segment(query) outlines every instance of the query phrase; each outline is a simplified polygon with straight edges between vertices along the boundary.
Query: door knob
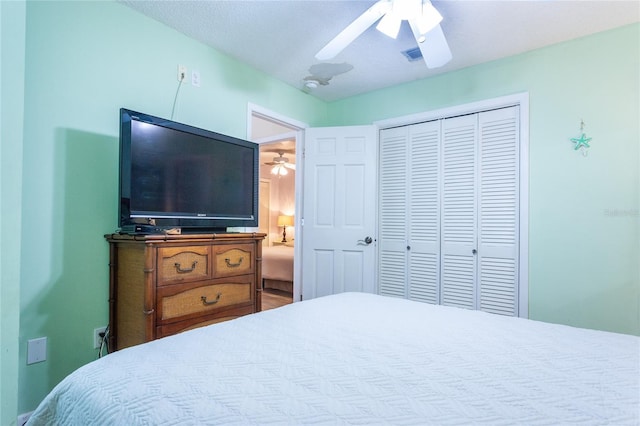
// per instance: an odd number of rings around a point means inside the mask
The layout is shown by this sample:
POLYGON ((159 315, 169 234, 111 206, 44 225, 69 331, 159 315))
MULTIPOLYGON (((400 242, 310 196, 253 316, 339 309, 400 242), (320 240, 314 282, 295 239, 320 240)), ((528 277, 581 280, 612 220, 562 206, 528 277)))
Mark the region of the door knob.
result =
POLYGON ((473 249, 472 252, 472 254, 475 254, 473 255, 477 254, 477 250, 475 249, 473 249))
POLYGON ((373 241, 373 240, 370 236, 366 236, 364 240, 358 240, 358 244, 363 245, 368 245, 372 243, 373 241))

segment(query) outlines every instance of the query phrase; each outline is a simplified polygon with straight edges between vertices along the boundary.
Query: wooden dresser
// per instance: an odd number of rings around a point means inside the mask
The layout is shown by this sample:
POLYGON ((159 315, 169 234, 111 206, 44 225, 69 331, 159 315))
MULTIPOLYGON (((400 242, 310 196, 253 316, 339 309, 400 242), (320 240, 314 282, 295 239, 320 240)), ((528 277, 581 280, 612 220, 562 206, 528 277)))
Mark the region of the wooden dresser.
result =
POLYGON ((198 327, 235 318, 259 311, 261 304, 261 266, 262 244, 265 234, 231 233, 227 234, 167 235, 130 235, 110 234, 105 236, 110 246, 110 329, 109 346, 111 350, 117 350, 198 327))

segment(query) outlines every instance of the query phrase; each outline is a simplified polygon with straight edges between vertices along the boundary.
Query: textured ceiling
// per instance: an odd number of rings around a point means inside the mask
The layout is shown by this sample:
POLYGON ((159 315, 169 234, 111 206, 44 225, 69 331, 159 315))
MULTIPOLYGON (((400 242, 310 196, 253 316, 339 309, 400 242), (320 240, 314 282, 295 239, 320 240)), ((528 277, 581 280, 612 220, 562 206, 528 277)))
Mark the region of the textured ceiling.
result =
MULTIPOLYGON (((438 69, 427 69, 423 61, 409 62, 400 52, 417 46, 405 21, 396 41, 370 28, 330 62, 352 64, 354 69, 332 78, 328 85, 315 88, 310 94, 327 101, 335 100, 513 55, 579 37, 640 21, 640 2, 635 0, 613 1, 573 1, 551 0, 525 1, 490 1, 474 0, 442 1, 432 0, 444 18, 441 25, 453 55, 452 61, 438 69)), ((313 55, 376 1, 319 0, 297 1, 264 0, 260 1, 156 1, 120 0, 124 4, 193 38, 211 46, 276 78, 302 90, 304 78, 310 75, 309 68, 319 63, 313 55)))

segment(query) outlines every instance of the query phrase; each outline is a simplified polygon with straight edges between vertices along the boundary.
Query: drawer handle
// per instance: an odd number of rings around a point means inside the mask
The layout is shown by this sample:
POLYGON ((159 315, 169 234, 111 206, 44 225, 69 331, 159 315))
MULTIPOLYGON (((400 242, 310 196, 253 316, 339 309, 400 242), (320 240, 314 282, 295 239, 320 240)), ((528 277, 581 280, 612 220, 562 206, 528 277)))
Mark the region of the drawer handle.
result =
POLYGON ((230 268, 233 268, 238 267, 242 264, 243 258, 244 257, 240 257, 238 263, 231 263, 231 261, 229 258, 225 258, 226 265, 230 268))
POLYGON ((177 272, 180 273, 187 273, 192 272, 195 270, 197 263, 197 261, 193 261, 191 268, 187 268, 185 269, 181 268, 181 264, 177 262, 175 263, 174 264, 175 267, 177 272))
POLYGON ((208 301, 206 296, 202 296, 201 299, 203 303, 204 306, 208 306, 216 304, 220 299, 223 293, 219 292, 216 297, 216 299, 212 301, 208 301))

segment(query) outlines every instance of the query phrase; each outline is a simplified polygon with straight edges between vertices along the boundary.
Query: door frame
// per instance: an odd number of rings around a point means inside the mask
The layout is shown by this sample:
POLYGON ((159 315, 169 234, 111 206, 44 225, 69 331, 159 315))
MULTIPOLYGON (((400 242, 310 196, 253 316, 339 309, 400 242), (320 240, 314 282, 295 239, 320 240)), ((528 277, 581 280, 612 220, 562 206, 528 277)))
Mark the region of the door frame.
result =
POLYGON ((528 298, 529 290, 528 279, 529 273, 528 269, 529 211, 529 92, 523 92, 515 94, 482 100, 474 102, 392 118, 376 121, 372 124, 377 126, 379 130, 416 124, 423 122, 442 119, 512 106, 519 106, 520 136, 520 157, 519 161, 520 175, 519 200, 519 244, 518 307, 519 317, 528 318, 528 298))
MULTIPOLYGON (((291 130, 283 135, 290 137, 293 132, 295 136, 296 158, 295 188, 294 193, 295 198, 294 231, 296 238, 299 242, 294 245, 294 266, 293 299, 294 302, 301 300, 301 259, 302 251, 303 229, 300 225, 300 218, 302 213, 303 197, 302 191, 303 185, 302 177, 304 172, 304 129, 309 128, 308 124, 273 111, 250 102, 247 103, 247 140, 252 140, 251 137, 253 132, 252 125, 252 120, 255 118, 266 120, 291 130)), ((264 143, 282 138, 283 134, 267 138, 262 138, 256 143, 264 143)))
MULTIPOLYGON (((266 185, 266 190, 269 194, 268 209, 270 212, 271 190, 271 179, 259 178, 259 184, 260 188, 259 193, 263 192, 262 191, 262 185, 266 185)), ((266 231, 267 235, 263 241, 270 245, 271 236, 270 238, 271 220, 270 215, 267 215, 266 222, 266 231)), ((260 219, 259 221, 259 230, 264 232, 264 229, 260 229, 260 219)), ((260 206, 259 212, 262 207, 260 206)))

